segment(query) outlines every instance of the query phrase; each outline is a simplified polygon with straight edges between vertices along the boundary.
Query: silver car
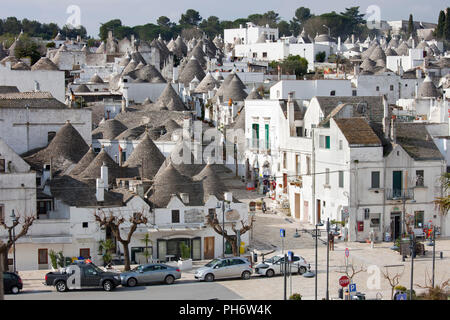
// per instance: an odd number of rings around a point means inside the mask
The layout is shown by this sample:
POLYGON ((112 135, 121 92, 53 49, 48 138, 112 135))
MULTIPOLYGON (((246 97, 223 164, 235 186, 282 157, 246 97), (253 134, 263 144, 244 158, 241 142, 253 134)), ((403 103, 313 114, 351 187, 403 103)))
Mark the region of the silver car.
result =
POLYGON ((144 265, 140 265, 130 271, 124 272, 120 274, 121 284, 125 286, 133 287, 139 284, 145 284, 155 282, 163 282, 167 284, 172 284, 177 279, 181 279, 181 272, 178 268, 170 266, 163 264, 148 264, 144 265))
MULTIPOLYGON (((255 266, 255 273, 263 275, 270 277, 282 274, 282 270, 284 267, 284 255, 276 255, 255 266)), ((303 257, 295 255, 293 257, 293 261, 289 263, 291 272, 301 274, 306 273, 310 266, 303 257)))
POLYGON ((253 271, 250 262, 246 258, 238 257, 233 257, 229 258, 218 258, 211 261, 203 267, 196 270, 195 277, 196 279, 210 282, 216 279, 231 278, 235 278, 239 277, 246 280, 250 278, 253 271))

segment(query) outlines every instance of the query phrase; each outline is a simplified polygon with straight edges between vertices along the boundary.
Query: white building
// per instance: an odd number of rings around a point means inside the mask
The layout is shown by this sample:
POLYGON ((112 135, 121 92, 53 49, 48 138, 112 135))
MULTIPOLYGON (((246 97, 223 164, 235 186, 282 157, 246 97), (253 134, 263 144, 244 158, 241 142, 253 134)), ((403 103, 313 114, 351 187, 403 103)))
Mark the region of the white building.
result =
POLYGON ((352 86, 350 80, 281 80, 270 88, 270 99, 288 99, 289 93, 294 91, 294 99, 309 100, 316 96, 352 96, 353 92, 352 86))
POLYGON ((85 141, 91 144, 91 110, 70 108, 56 99, 49 92, 22 92, 18 93, 10 93, 0 94, 0 136, 16 153, 21 154, 33 149, 45 147, 54 136, 55 134, 68 120, 78 129, 85 141))
POLYGON ((40 91, 50 92, 52 96, 61 102, 65 102, 65 89, 64 72, 57 70, 48 70, 44 69, 30 70, 11 70, 11 64, 7 61, 4 65, 0 63, 0 86, 16 86, 21 92, 40 91))
POLYGON ((224 40, 225 44, 233 44, 237 43, 244 44, 251 44, 256 43, 263 33, 269 41, 278 41, 278 28, 270 28, 267 24, 264 28, 264 26, 257 26, 251 22, 247 22, 245 29, 241 24, 239 28, 231 29, 224 29, 224 40))

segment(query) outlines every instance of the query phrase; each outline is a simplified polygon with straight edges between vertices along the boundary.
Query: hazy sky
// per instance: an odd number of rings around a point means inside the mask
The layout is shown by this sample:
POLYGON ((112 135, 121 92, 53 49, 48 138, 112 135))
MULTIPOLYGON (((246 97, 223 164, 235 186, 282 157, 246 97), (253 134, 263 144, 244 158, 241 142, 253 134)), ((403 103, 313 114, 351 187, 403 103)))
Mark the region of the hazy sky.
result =
POLYGON ((81 0, 14 0, 1 3, 0 17, 5 18, 9 16, 14 16, 20 19, 26 18, 43 22, 55 22, 62 28, 71 14, 65 12, 70 5, 78 5, 81 12, 81 24, 86 27, 89 35, 97 37, 100 24, 115 18, 120 18, 123 24, 131 26, 149 23, 156 23, 157 17, 164 15, 177 23, 182 13, 191 8, 197 10, 203 18, 214 15, 223 20, 232 20, 255 13, 262 13, 272 10, 280 14, 282 18, 288 21, 293 17, 296 8, 303 6, 311 9, 312 13, 319 14, 332 11, 341 12, 345 7, 360 6, 360 12, 365 12, 370 5, 377 5, 380 9, 381 20, 407 20, 411 12, 414 16, 414 20, 437 23, 439 11, 450 6, 450 0, 361 0, 357 1, 351 0, 309 0, 305 1, 291 0, 225 0, 219 1, 213 0, 81 0))

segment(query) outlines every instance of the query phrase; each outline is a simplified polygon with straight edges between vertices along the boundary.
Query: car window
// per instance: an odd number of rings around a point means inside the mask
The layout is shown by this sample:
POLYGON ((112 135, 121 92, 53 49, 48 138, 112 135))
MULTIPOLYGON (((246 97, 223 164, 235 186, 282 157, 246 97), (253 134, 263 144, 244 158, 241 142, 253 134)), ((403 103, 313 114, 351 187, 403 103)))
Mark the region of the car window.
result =
POLYGON ((212 260, 204 266, 208 267, 212 267, 217 264, 217 263, 221 261, 222 260, 216 259, 214 259, 212 260))
POLYGON ((160 270, 165 270, 168 268, 166 266, 160 265, 159 268, 160 266, 160 270))
POLYGON ((245 264, 245 262, 243 260, 239 259, 233 259, 232 261, 232 265, 236 265, 245 264))
POLYGON ((294 262, 299 261, 300 261, 300 257, 296 256, 294 256, 293 260, 294 262))
POLYGON ((98 273, 98 271, 94 268, 91 266, 87 267, 86 267, 84 272, 86 276, 87 275, 94 275, 98 273))
POLYGON ((219 263, 217 264, 219 268, 226 267, 228 264, 228 258, 227 260, 223 260, 219 263))
POLYGON ((144 273, 145 272, 149 272, 155 270, 155 267, 157 266, 148 266, 146 267, 145 267, 142 269, 144 273))
POLYGON ((3 278, 6 279, 11 279, 11 275, 7 273, 3 273, 3 278))

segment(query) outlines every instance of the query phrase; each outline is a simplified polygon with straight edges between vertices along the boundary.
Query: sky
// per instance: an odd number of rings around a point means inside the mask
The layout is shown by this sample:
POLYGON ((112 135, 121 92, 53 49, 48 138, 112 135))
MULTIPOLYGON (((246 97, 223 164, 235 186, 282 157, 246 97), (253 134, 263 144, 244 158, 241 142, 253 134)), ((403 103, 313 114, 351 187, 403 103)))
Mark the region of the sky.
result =
MULTIPOLYGON (((166 16, 177 23, 182 13, 189 9, 197 10, 204 19, 213 15, 223 20, 233 20, 256 13, 264 13, 270 10, 277 12, 284 20, 289 21, 294 15, 295 10, 302 6, 310 8, 313 14, 320 14, 333 11, 339 12, 344 11, 346 7, 359 6, 362 13, 372 6, 378 6, 381 20, 408 20, 409 14, 413 14, 414 20, 419 21, 437 23, 439 11, 450 6, 450 0, 338 0, 311 0, 304 1, 292 0, 228 0, 224 1, 210 0, 120 0, 15 0, 2 3, 0 13, 0 18, 14 16, 20 19, 26 18, 32 20, 37 20, 44 23, 55 22, 61 27, 69 21, 77 22, 76 10, 67 10, 72 6, 78 6, 80 14, 80 23, 87 28, 88 35, 98 37, 98 30, 101 24, 113 19, 120 19, 123 25, 133 26, 149 23, 156 23, 157 17, 166 16)), ((370 10, 372 15, 376 11, 370 10)))

